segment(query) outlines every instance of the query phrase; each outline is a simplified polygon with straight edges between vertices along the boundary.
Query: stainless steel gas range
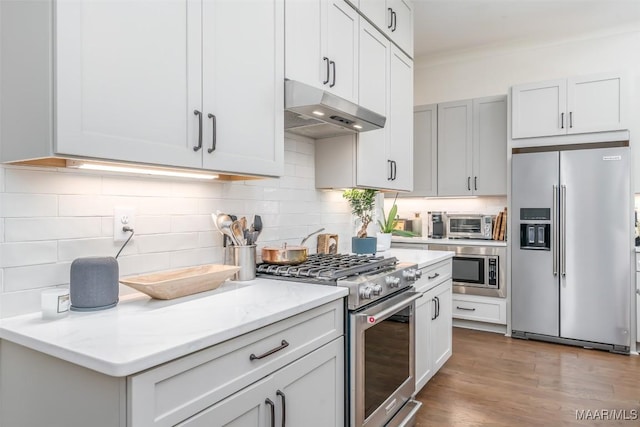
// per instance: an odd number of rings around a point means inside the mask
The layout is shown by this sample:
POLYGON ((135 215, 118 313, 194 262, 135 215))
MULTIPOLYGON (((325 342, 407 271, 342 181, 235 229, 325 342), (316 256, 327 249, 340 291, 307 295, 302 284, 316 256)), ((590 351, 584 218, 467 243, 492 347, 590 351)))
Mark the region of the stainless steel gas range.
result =
POLYGON ((415 415, 421 404, 411 399, 415 389, 415 364, 414 357, 415 335, 415 301, 422 295, 414 292, 413 283, 422 276, 416 264, 399 263, 397 259, 369 255, 312 254, 306 262, 293 266, 283 266, 264 264, 257 265, 257 273, 261 277, 315 284, 342 286, 349 289, 347 304, 348 313, 345 358, 347 370, 346 393, 348 397, 345 424, 352 427, 411 426, 415 424, 415 415))

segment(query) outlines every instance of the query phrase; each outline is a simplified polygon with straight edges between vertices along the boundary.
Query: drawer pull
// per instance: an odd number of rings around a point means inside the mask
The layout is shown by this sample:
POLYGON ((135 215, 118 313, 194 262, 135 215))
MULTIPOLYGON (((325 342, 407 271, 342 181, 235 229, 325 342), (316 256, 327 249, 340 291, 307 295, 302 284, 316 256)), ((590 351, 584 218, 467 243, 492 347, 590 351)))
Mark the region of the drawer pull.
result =
POLYGON ((434 279, 440 276, 440 274, 438 273, 436 273, 432 276, 427 276, 429 280, 430 280, 434 279))
POLYGON ((250 360, 255 360, 264 358, 273 354, 289 346, 289 344, 286 340, 282 340, 281 345, 273 349, 268 351, 261 355, 257 356, 256 355, 252 353, 250 356, 250 360))
POLYGON ((456 307, 457 309, 467 311, 474 311, 477 309, 473 308, 468 308, 457 306, 456 307))

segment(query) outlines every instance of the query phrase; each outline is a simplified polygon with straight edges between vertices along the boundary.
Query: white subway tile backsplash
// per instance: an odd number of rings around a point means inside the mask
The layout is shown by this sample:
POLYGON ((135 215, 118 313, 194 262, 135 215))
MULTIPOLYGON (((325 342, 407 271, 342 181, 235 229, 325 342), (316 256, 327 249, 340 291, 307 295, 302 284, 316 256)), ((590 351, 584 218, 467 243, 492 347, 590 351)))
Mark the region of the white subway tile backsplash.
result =
POLYGON ((42 242, 33 242, 5 243, 0 245, 0 267, 11 267, 33 265, 49 263, 53 263, 57 261, 58 253, 58 241, 44 241, 42 242))
POLYGON ((13 193, 5 193, 1 195, 0 205, 2 217, 39 217, 56 216, 58 212, 58 196, 49 194, 35 194, 13 193))
POLYGON ((56 171, 44 171, 40 169, 33 169, 25 167, 19 167, 5 166, 5 192, 10 193, 24 193, 69 194, 100 194, 101 184, 102 180, 101 176, 83 173, 79 171, 75 171, 70 173, 63 173, 56 171))
POLYGON ((94 217, 79 217, 75 218, 61 217, 55 218, 5 218, 5 242, 20 242, 44 240, 50 240, 97 237, 101 236, 102 230, 102 222, 100 218, 94 217))
MULTIPOLYGON (((298 244, 303 237, 321 227, 326 227, 325 233, 339 233, 339 251, 350 251, 350 238, 353 233, 349 208, 340 191, 319 191, 315 189, 314 170, 315 142, 308 138, 286 134, 285 143, 285 173, 284 177, 232 182, 208 182, 152 177, 142 177, 64 169, 0 166, 0 267, 0 318, 40 310, 40 291, 49 287, 68 284, 70 263, 76 258, 88 256, 114 256, 123 242, 113 242, 113 207, 133 207, 136 213, 135 235, 118 259, 121 277, 194 265, 223 262, 222 236, 214 227, 210 214, 217 210, 246 217, 250 226, 256 213, 261 215, 265 227, 258 241, 258 255, 264 245, 298 244)), ((315 253, 316 237, 312 237, 306 244, 315 253)), ((122 293, 134 292, 123 285, 122 293)))
POLYGON ((10 267, 4 268, 3 289, 4 292, 11 292, 68 284, 70 275, 70 263, 53 263, 51 264, 46 264, 18 267, 10 267))

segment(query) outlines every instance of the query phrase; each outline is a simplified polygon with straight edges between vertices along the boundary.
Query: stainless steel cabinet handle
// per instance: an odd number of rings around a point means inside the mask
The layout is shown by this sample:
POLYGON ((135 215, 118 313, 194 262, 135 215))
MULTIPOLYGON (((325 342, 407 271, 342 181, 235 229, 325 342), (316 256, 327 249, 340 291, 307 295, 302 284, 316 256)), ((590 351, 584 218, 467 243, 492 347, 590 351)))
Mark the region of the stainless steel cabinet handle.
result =
POLYGON ((557 234, 558 230, 557 225, 557 219, 558 197, 558 186, 553 184, 552 216, 551 233, 553 255, 552 253, 553 271, 553 275, 557 277, 558 271, 558 249, 557 245, 558 243, 557 234))
POLYGON ((562 114, 561 112, 561 129, 564 129, 564 113, 565 115, 564 111, 562 114))
POLYGON ((199 150, 202 148, 202 129, 203 125, 202 118, 202 112, 198 111, 199 110, 194 110, 194 115, 198 116, 199 123, 198 144, 198 145, 193 147, 193 150, 197 152, 199 150))
POLYGON ((436 296, 435 298, 437 303, 436 314, 436 318, 438 318, 440 314, 440 302, 439 297, 436 296))
POLYGON ((396 12, 392 10, 392 18, 393 28, 390 30, 393 32, 397 31, 396 30, 397 21, 397 17, 396 12))
POLYGON ((271 427, 275 427, 275 405, 273 401, 271 399, 267 398, 265 401, 266 404, 270 406, 270 421, 271 419, 270 425, 271 427))
POLYGON ((564 278, 566 275, 566 185, 561 185, 560 191, 561 201, 561 223, 560 225, 562 236, 560 243, 561 258, 560 263, 561 274, 564 278))
POLYGON ((431 280, 436 278, 439 277, 439 273, 435 273, 433 276, 427 276, 428 279, 431 280))
POLYGON ((437 317, 437 302, 435 298, 432 298, 433 306, 433 314, 431 318, 431 320, 435 320, 437 317))
POLYGON ((392 160, 388 159, 389 170, 388 181, 394 180, 393 179, 393 167, 392 160))
POLYGON ((327 84, 330 80, 330 62, 328 57, 323 57, 323 61, 325 61, 326 65, 326 78, 323 82, 323 84, 327 84))
POLYGON ((286 427, 286 397, 284 393, 280 390, 277 390, 276 395, 282 398, 282 408, 281 415, 282 413, 281 423, 281 427, 286 427))
POLYGON ((212 142, 211 149, 210 147, 207 151, 210 155, 216 148, 216 137, 217 129, 216 116, 210 113, 208 115, 208 119, 212 119, 213 123, 213 131, 212 142))
POLYGON ((262 354, 263 355, 256 356, 253 352, 250 356, 250 360, 256 360, 264 358, 273 354, 289 346, 289 343, 285 340, 281 340, 281 345, 262 354))
POLYGON ((476 175, 474 178, 474 190, 476 191, 478 190, 477 181, 478 179, 476 175))
POLYGON ((395 160, 391 160, 392 166, 392 180, 396 180, 397 176, 397 164, 395 160))
POLYGON ((474 311, 477 309, 473 308, 468 308, 457 306, 456 307, 457 309, 467 311, 474 311))
POLYGON ((388 29, 391 29, 393 26, 393 12, 392 8, 388 8, 389 16, 389 20, 388 29))
POLYGON ((330 65, 332 66, 333 74, 332 83, 328 86, 333 87, 334 87, 336 83, 336 65, 335 61, 330 61, 330 65))

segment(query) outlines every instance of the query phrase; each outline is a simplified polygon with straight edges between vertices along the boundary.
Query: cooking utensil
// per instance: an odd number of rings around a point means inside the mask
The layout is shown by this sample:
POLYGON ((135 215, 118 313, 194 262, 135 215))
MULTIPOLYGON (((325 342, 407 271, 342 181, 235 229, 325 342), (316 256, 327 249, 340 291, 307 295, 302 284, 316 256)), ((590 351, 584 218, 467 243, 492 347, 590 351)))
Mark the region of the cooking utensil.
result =
POLYGON ((288 246, 285 242, 282 247, 263 247, 261 253, 263 262, 271 264, 284 265, 292 265, 299 264, 307 260, 308 256, 308 249, 304 246, 288 246))
POLYGON ((242 228, 241 223, 241 222, 237 220, 232 222, 231 227, 231 231, 233 235, 234 238, 239 246, 245 246, 246 242, 244 236, 244 232, 242 228))
POLYGON ((317 230, 308 235, 304 238, 302 240, 300 244, 302 246, 308 239, 310 237, 325 230, 325 228, 321 228, 317 230))
POLYGON ((255 243, 257 240, 263 228, 263 225, 262 220, 260 215, 255 215, 252 227, 253 227, 253 231, 258 234, 253 235, 253 242, 255 243))
POLYGON ((240 244, 236 239, 233 234, 231 230, 231 226, 233 221, 229 215, 216 211, 216 215, 212 214, 213 220, 214 218, 214 223, 219 231, 230 238, 232 242, 236 245, 240 244))

